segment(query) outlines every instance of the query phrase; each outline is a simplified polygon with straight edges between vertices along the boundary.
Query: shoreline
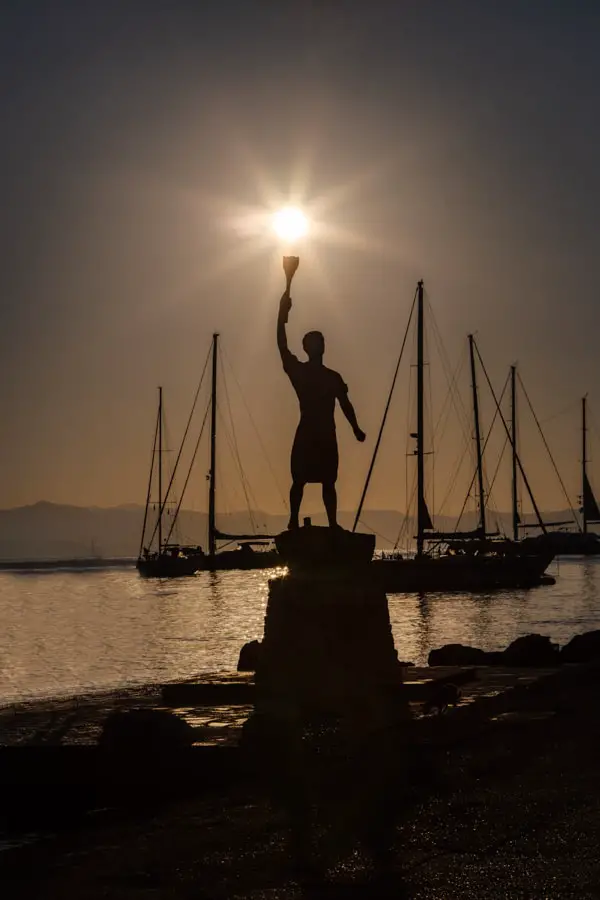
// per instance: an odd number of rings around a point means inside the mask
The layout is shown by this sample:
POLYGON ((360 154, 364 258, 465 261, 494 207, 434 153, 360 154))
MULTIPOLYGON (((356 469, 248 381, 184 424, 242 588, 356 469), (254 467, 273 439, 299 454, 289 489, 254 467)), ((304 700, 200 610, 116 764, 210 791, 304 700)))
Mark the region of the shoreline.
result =
MULTIPOLYGON (((247 711, 253 703, 254 672, 235 672, 201 673, 181 681, 146 683, 129 687, 103 690, 87 694, 76 694, 18 702, 0 707, 0 749, 42 746, 95 746, 104 721, 112 711, 132 708, 169 709, 198 728, 200 737, 207 722, 218 720, 229 742, 237 740, 243 723, 236 711, 240 709, 247 711)), ((543 668, 475 665, 404 667, 403 687, 416 718, 421 718, 420 709, 428 684, 435 680, 454 681, 461 686, 461 703, 452 711, 452 717, 464 715, 490 701, 496 702, 504 695, 560 672, 565 666, 543 668)), ((212 723, 210 741, 202 740, 202 744, 223 742, 218 727, 212 723)))
POLYGON ((29 560, 0 560, 0 571, 42 571, 60 569, 70 570, 75 569, 88 569, 93 570, 113 568, 126 568, 135 567, 136 559, 132 557, 112 557, 102 558, 93 557, 89 558, 51 559, 29 560))

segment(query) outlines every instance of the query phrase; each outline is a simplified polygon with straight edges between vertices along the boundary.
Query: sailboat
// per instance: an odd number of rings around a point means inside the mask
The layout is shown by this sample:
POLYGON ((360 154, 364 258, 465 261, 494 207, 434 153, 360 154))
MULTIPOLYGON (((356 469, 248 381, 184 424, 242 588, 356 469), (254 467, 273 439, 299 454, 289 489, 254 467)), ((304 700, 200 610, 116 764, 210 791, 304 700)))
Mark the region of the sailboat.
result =
POLYGON ((166 542, 162 541, 166 497, 162 497, 162 388, 159 389, 159 408, 150 478, 142 534, 141 549, 137 564, 140 573, 147 576, 166 577, 195 574, 196 572, 238 569, 247 570, 271 568, 283 564, 276 549, 271 549, 272 536, 245 534, 240 535, 228 534, 219 531, 216 521, 217 505, 217 402, 218 350, 219 334, 215 333, 212 339, 211 370, 212 376, 210 410, 210 467, 208 475, 209 491, 208 514, 208 544, 206 553, 200 546, 186 546, 168 542, 182 503, 181 498, 172 520, 166 542), (158 510, 157 527, 158 549, 153 552, 144 546, 144 538, 147 522, 155 454, 158 443, 158 510), (219 542, 234 542, 239 544, 234 550, 219 549, 219 542))
MULTIPOLYGON (((417 518, 416 555, 412 557, 390 556, 373 560, 371 565, 374 574, 387 592, 474 591, 513 587, 528 587, 542 583, 546 569, 553 557, 552 551, 546 547, 530 549, 505 539, 496 540, 487 530, 483 469, 483 457, 475 358, 475 340, 469 335, 469 342, 477 471, 478 527, 470 532, 436 532, 426 501, 425 464, 424 361, 424 283, 419 280, 416 293, 417 313, 417 431, 411 435, 416 441, 415 454, 417 462, 417 518)), ((391 391, 379 436, 355 520, 353 530, 357 527, 390 403, 391 391)), ((392 385, 393 389, 398 371, 397 367, 392 385)))
POLYGON ((600 524, 600 509, 589 480, 587 472, 588 457, 587 452, 587 398, 585 395, 582 399, 582 419, 581 430, 582 434, 581 489, 580 502, 581 524, 576 531, 560 531, 548 532, 545 528, 543 534, 524 540, 532 547, 544 545, 551 548, 556 555, 583 555, 587 556, 600 555, 600 535, 589 530, 589 524, 600 524))
POLYGON ((249 570, 270 568, 283 564, 276 549, 268 548, 274 537, 270 535, 230 534, 221 532, 217 527, 216 519, 217 507, 216 479, 217 467, 217 400, 218 344, 219 334, 213 334, 212 357, 211 414, 209 488, 208 533, 208 553, 204 559, 202 569, 211 571, 235 569, 249 570), (237 548, 229 550, 218 548, 218 541, 231 542, 238 542, 237 548), (255 551, 255 547, 261 548, 255 551))
POLYGON ((136 565, 140 574, 149 577, 170 577, 192 575, 200 568, 205 555, 199 546, 182 546, 176 543, 169 543, 169 536, 163 541, 165 515, 167 502, 163 494, 163 388, 159 387, 158 409, 147 494, 139 553, 136 565), (155 465, 157 469, 158 492, 157 505, 157 521, 146 546, 146 535, 150 508, 152 504, 151 495, 155 465), (155 537, 157 542, 155 551, 152 548, 155 537))

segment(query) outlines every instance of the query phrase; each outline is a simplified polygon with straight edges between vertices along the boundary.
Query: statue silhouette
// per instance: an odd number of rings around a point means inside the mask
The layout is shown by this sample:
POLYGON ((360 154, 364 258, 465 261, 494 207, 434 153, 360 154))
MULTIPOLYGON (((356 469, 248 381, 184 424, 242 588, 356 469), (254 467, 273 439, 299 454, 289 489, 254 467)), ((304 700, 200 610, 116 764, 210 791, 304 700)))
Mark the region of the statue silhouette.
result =
POLYGON ((288 348, 286 330, 286 325, 292 304, 291 298, 286 290, 280 301, 277 329, 277 341, 284 369, 290 379, 298 397, 300 408, 300 420, 295 437, 291 457, 292 486, 290 493, 290 518, 288 529, 299 528, 299 514, 305 483, 320 483, 329 526, 337 527, 337 498, 335 486, 338 469, 338 453, 335 420, 335 403, 337 399, 358 441, 365 441, 365 435, 358 425, 354 409, 348 397, 348 388, 339 374, 323 365, 325 342, 321 332, 311 331, 304 336, 302 344, 308 358, 308 362, 301 362, 288 348))

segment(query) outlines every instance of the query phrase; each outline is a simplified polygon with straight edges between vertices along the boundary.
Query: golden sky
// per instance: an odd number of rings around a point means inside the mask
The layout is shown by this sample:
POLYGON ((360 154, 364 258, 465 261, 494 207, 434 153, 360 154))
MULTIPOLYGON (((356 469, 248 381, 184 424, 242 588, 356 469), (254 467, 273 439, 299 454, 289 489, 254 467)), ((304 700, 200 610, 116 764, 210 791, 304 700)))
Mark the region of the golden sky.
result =
MULTIPOLYGON (((288 486, 288 459, 297 416, 295 396, 279 364, 274 326, 283 281, 280 245, 262 230, 273 208, 292 202, 304 207, 318 225, 301 250, 289 334, 298 354, 305 330, 318 328, 326 334, 326 364, 342 373, 368 440, 360 446, 340 418, 340 507, 356 507, 417 281, 422 277, 452 366, 464 351, 467 332, 475 332, 494 384, 501 388, 510 364, 516 361, 573 498, 578 493, 579 398, 588 391, 591 416, 599 415, 597 338, 598 258, 598 9, 584 2, 569 14, 562 3, 524 9, 522 4, 420 3, 407 12, 403 4, 328 3, 257 5, 240 2, 213 9, 149 2, 140 7, 102 4, 95 11, 60 2, 47 17, 4 12, 2 67, 9 90, 0 100, 7 139, 2 150, 2 267, 0 507, 50 500, 91 506, 144 501, 158 383, 163 385, 172 441, 180 436, 213 331, 218 331, 284 491, 288 486)), ((403 374, 368 506, 405 508, 408 367, 403 374)), ((282 503, 241 402, 232 390, 237 436, 258 506, 276 513, 282 503)), ((563 507, 564 499, 530 425, 523 421, 524 459, 543 508, 563 507)), ((435 455, 437 498, 451 478, 462 432, 449 426, 447 451, 435 455)), ((444 381, 431 353, 432 416, 444 400, 444 381)), ((204 468, 198 467, 188 504, 201 509, 205 503, 204 468)), ((244 505, 223 458, 224 504, 244 505)), ((504 487, 497 490, 498 504, 508 507, 508 460, 504 487)), ((468 397, 469 379, 463 368, 462 393, 468 397)), ((483 400, 484 425, 493 413, 483 400)))

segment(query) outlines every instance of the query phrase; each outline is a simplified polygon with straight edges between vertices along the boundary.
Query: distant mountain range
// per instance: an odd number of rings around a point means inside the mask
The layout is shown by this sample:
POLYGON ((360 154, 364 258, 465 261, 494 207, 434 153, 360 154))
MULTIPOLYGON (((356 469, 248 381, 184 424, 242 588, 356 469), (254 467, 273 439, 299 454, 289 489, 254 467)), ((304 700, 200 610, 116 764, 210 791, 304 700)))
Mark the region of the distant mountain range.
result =
MULTIPOLYGON (((116 557, 137 557, 144 511, 143 507, 131 504, 110 508, 69 506, 42 501, 29 506, 0 510, 0 560, 55 559, 80 558, 93 556, 116 557)), ((225 533, 248 533, 256 531, 275 535, 286 528, 287 517, 258 512, 252 514, 253 524, 248 513, 237 512, 218 516, 218 527, 225 533)), ((365 510, 360 530, 372 530, 377 534, 377 546, 384 549, 393 546, 404 519, 404 513, 392 510, 365 510)), ((206 545, 207 519, 206 513, 182 510, 179 519, 179 538, 193 544, 206 545)), ((502 530, 509 534, 511 516, 503 513, 490 518, 490 528, 499 522, 502 530)), ((453 530, 457 521, 451 517, 436 517, 436 527, 442 530, 453 530)), ((571 520, 569 511, 546 512, 543 517, 548 521, 571 520)), ((342 526, 351 528, 354 515, 350 512, 340 512, 339 519, 342 526)), ((461 526, 466 529, 475 527, 474 516, 466 516, 461 526)), ((324 514, 311 516, 314 524, 325 524, 324 514)), ((414 535, 414 523, 409 522, 408 534, 414 535)))

